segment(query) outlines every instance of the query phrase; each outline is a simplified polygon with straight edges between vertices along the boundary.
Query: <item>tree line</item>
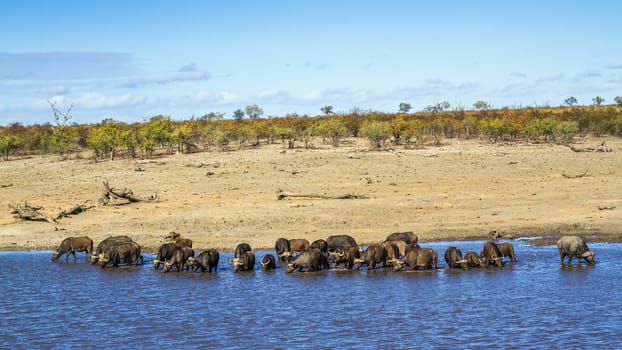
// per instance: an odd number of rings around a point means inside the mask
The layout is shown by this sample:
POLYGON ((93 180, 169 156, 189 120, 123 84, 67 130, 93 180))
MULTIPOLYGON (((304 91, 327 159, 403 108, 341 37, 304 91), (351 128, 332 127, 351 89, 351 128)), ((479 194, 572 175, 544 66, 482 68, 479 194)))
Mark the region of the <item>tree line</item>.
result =
POLYGON ((444 138, 482 139, 494 142, 516 140, 525 140, 531 142, 555 142, 566 143, 579 134, 622 136, 622 107, 617 105, 575 106, 573 102, 561 107, 534 107, 493 109, 487 102, 479 101, 475 110, 447 110, 450 104, 443 102, 415 113, 409 113, 410 104, 402 103, 398 112, 388 113, 355 109, 347 113, 335 114, 330 105, 322 108, 323 115, 313 117, 292 115, 284 117, 262 118, 263 110, 254 104, 244 112, 240 110, 238 114, 248 114, 249 118, 223 119, 224 114, 210 113, 198 118, 177 121, 168 116, 158 115, 141 122, 129 123, 108 119, 96 124, 71 124, 71 106, 64 114, 51 103, 54 114, 54 123, 27 125, 15 123, 0 127, 0 153, 3 159, 19 154, 58 154, 65 158, 84 149, 92 150, 96 159, 135 158, 150 158, 157 154, 166 154, 256 147, 265 144, 281 143, 288 148, 302 147, 311 148, 318 142, 338 147, 345 137, 363 137, 369 140, 372 148, 380 149, 397 145, 412 147, 428 142, 438 143, 444 138))

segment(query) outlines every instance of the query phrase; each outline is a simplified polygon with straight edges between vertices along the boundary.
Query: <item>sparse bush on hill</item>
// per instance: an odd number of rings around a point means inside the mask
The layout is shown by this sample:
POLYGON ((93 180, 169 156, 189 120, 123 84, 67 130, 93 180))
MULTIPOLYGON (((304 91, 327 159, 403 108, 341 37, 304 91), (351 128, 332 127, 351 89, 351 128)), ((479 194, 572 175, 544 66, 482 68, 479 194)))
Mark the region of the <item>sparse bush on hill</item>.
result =
POLYGON ((360 131, 361 135, 368 139, 371 145, 375 149, 382 149, 391 132, 391 127, 387 122, 377 121, 367 121, 362 124, 360 131))
POLYGON ((291 115, 281 118, 226 120, 205 117, 181 121, 172 121, 170 117, 159 115, 141 123, 127 124, 109 120, 93 125, 68 125, 58 112, 57 126, 49 124, 26 126, 16 123, 0 129, 3 138, 0 153, 5 158, 10 154, 20 152, 58 153, 66 157, 69 152, 80 147, 86 147, 93 150, 97 157, 152 157, 156 153, 186 152, 199 150, 220 149, 235 141, 239 148, 249 144, 256 146, 262 143, 271 144, 278 138, 290 148, 296 147, 296 141, 304 142, 304 148, 309 148, 314 137, 321 137, 323 142, 338 147, 344 137, 364 137, 370 139, 373 148, 380 148, 389 138, 394 144, 410 147, 413 142, 419 143, 432 139, 435 144, 440 144, 443 138, 480 138, 494 141, 525 140, 533 142, 570 142, 578 134, 608 135, 622 136, 622 108, 613 105, 603 106, 536 107, 492 109, 445 111, 438 109, 429 112, 407 113, 385 113, 355 109, 348 114, 309 117, 291 115))

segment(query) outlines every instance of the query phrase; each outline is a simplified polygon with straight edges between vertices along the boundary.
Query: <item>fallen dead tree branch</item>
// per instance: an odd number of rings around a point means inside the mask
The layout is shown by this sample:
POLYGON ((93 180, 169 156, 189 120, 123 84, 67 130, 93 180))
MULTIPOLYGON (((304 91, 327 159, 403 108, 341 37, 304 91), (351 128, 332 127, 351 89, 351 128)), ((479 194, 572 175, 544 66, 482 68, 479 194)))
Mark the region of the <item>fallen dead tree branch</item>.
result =
POLYGON ((364 195, 354 194, 352 193, 338 196, 334 196, 322 194, 301 194, 297 193, 281 192, 278 196, 278 200, 282 200, 286 198, 306 198, 329 199, 368 199, 369 197, 364 195))
POLYGON ((73 207, 68 210, 62 210, 54 220, 57 220, 63 218, 68 218, 72 216, 73 215, 77 215, 87 210, 91 209, 95 207, 94 205, 89 205, 90 201, 87 201, 81 204, 77 204, 73 207))
POLYGON ((98 201, 102 205, 122 205, 131 203, 142 202, 150 202, 157 201, 159 198, 157 194, 150 196, 146 198, 141 198, 134 195, 132 190, 125 188, 120 191, 116 191, 110 187, 108 181, 103 182, 105 190, 102 196, 98 201))
POLYGON ((564 178, 573 179, 577 178, 581 178, 587 175, 589 169, 590 168, 586 169, 584 173, 576 175, 570 175, 563 173, 561 174, 564 178))
POLYGON ((607 146, 605 142, 602 142, 600 146, 596 148, 591 147, 585 148, 577 148, 571 145, 567 145, 572 151, 577 152, 612 152, 612 149, 607 146))
POLYGON ((29 205, 26 201, 23 205, 17 204, 9 204, 9 208, 15 219, 20 219, 30 221, 38 221, 53 222, 53 220, 47 217, 40 212, 43 207, 37 207, 29 205))

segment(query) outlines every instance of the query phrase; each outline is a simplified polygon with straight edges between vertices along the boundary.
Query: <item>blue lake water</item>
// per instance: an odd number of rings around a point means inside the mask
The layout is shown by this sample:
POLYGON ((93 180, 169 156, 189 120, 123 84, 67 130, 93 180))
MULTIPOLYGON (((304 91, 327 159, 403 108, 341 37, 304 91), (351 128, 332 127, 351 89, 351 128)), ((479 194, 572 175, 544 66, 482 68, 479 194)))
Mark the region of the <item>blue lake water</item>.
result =
MULTIPOLYGON (((589 244, 596 253, 596 265, 560 265, 556 246, 532 246, 529 241, 513 241, 518 262, 506 262, 503 268, 448 270, 441 256, 449 245, 459 246, 463 253, 469 250, 480 251, 483 241, 425 243, 421 246, 434 248, 439 254, 439 270, 394 272, 389 270, 359 271, 331 270, 309 273, 286 274, 284 266, 270 272, 262 272, 258 265, 253 272, 234 274, 227 262, 232 254, 222 252, 218 273, 155 272, 149 263, 142 266, 100 269, 87 263, 82 252, 77 262, 50 262, 51 251, 0 252, 0 348, 160 348, 164 347, 203 348, 361 348, 365 349, 437 347, 568 348, 622 348, 622 278, 618 261, 622 251, 622 244, 589 244)), ((258 262, 268 252, 258 251, 258 262)), ((146 262, 154 257, 146 255, 146 262)))

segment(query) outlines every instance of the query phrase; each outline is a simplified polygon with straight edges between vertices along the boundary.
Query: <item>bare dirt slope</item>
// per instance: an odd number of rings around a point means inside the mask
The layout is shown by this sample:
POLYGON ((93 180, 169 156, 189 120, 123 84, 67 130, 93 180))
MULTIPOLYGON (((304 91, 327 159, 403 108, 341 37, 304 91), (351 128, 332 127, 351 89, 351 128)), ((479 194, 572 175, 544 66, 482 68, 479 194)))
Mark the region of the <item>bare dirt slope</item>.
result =
POLYGON ((0 162, 0 224, 0 249, 52 249, 66 236, 87 235, 97 242, 111 235, 128 234, 148 250, 154 250, 171 230, 194 240, 196 249, 209 247, 232 249, 240 242, 248 242, 255 248, 272 248, 278 237, 316 239, 339 233, 349 233, 362 243, 380 241, 393 231, 415 231, 422 241, 458 239, 488 238, 491 231, 509 237, 572 233, 598 234, 601 239, 619 241, 622 235, 622 140, 618 138, 588 138, 576 140, 575 149, 597 148, 604 141, 612 152, 576 152, 565 146, 548 144, 492 144, 480 141, 446 140, 444 145, 419 149, 397 149, 393 152, 371 152, 365 140, 353 139, 338 148, 323 145, 311 150, 299 149, 285 151, 281 145, 263 145, 259 148, 228 152, 210 152, 162 157, 142 164, 128 159, 94 162, 88 159, 62 161, 53 156, 27 158, 0 162), (19 221, 13 218, 8 208, 9 203, 27 203, 43 207, 42 212, 49 216, 88 200, 97 207, 57 223, 19 221), (116 206, 96 206, 106 180, 116 189, 130 188, 139 198, 157 194, 159 201, 116 206), (289 197, 278 201, 280 192, 335 197, 350 194, 360 195, 367 198, 343 199, 289 197))

